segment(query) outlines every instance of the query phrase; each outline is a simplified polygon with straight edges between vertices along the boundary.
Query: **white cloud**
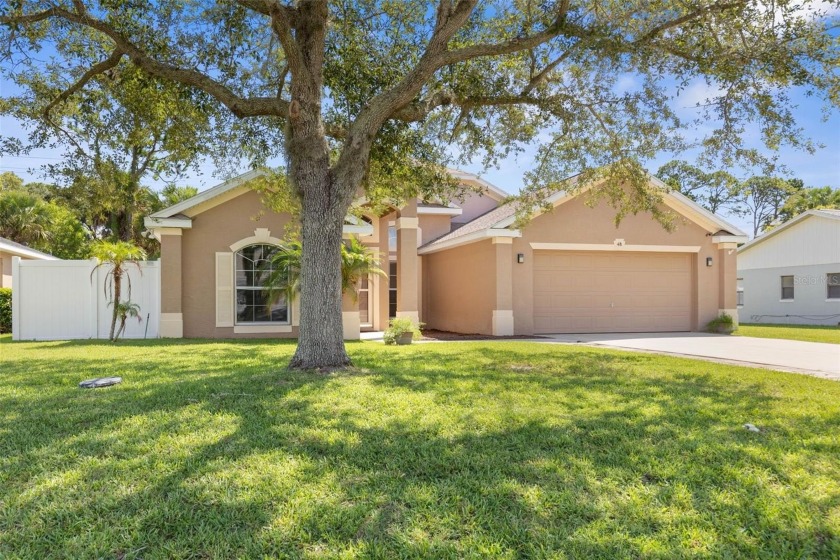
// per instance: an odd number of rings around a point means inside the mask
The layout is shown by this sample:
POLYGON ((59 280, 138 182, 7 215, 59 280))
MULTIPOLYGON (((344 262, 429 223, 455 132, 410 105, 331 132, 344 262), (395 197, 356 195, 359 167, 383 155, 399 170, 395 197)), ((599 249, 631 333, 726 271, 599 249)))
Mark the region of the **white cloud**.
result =
POLYGON ((692 108, 699 104, 702 105, 712 101, 724 93, 718 84, 712 83, 708 83, 704 80, 695 80, 679 93, 676 100, 677 106, 683 108, 692 108))

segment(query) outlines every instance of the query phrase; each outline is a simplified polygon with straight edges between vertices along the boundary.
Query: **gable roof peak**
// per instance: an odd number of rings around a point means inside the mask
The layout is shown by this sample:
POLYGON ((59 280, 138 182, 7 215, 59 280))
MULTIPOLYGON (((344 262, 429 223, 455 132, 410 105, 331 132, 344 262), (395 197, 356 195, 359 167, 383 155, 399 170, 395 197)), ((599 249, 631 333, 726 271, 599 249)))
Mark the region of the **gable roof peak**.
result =
POLYGON ((840 220, 840 209, 813 209, 804 212, 768 231, 764 232, 739 248, 737 252, 741 253, 752 248, 761 243, 785 231, 791 227, 813 216, 835 220, 840 220))

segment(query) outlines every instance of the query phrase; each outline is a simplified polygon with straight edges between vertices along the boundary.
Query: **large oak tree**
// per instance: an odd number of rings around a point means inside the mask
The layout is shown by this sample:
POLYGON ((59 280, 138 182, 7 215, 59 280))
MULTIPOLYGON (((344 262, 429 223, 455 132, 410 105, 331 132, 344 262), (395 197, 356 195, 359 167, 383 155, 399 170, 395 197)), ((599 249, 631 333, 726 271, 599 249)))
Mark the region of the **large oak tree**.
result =
POLYGON ((285 153, 289 183, 300 200, 303 249, 300 339, 292 367, 339 367, 350 363, 342 342, 340 249, 343 218, 361 187, 378 194, 402 184, 401 196, 433 183, 417 183, 414 169, 434 174, 446 154, 469 154, 490 162, 529 143, 539 142, 538 163, 526 176, 529 188, 523 200, 535 204, 568 173, 582 171, 579 186, 604 177, 595 193, 604 196, 622 213, 656 208, 659 194, 645 188, 644 173, 637 162, 685 145, 679 131, 692 123, 681 123, 668 102, 684 87, 700 79, 719 89, 700 109, 699 118, 720 124, 701 141, 710 155, 757 160, 760 154, 740 141, 748 124, 755 122, 768 146, 806 145, 791 115, 788 88, 801 86, 836 108, 840 94, 837 73, 838 45, 826 18, 802 10, 799 2, 784 0, 507 1, 441 0, 437 2, 377 0, 243 0, 191 2, 180 0, 14 0, 1 9, 2 39, 12 72, 25 71, 36 48, 52 49, 80 84, 120 61, 127 61, 148 76, 185 85, 223 105, 251 137, 265 138, 265 154, 285 153), (621 81, 630 75, 636 81, 629 88, 621 81), (269 141, 282 131, 283 141, 269 141))

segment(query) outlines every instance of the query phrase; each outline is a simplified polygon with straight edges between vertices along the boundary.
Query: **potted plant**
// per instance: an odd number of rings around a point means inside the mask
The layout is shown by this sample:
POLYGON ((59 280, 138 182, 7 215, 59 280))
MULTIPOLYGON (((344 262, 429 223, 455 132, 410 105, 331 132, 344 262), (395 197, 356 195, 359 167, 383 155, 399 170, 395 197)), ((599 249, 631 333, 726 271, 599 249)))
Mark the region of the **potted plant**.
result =
POLYGON ((726 313, 721 313, 720 315, 708 323, 707 328, 708 332, 723 334, 730 334, 736 330, 736 328, 733 317, 726 313))
POLYGON ((388 328, 383 335, 383 339, 386 344, 391 344, 404 345, 409 344, 415 339, 419 339, 421 335, 420 327, 423 323, 415 323, 410 317, 398 317, 392 319, 388 328))

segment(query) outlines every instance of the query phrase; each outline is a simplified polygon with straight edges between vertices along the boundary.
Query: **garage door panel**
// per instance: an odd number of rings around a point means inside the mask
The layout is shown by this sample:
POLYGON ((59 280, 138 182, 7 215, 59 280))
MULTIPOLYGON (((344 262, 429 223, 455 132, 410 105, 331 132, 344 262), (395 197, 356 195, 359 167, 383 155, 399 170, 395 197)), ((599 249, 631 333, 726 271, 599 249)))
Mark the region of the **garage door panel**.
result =
POLYGON ((544 293, 552 290, 552 282, 556 277, 555 273, 548 271, 540 271, 534 270, 534 287, 535 293, 537 292, 544 293))
POLYGON ((680 331, 691 330, 691 255, 684 253, 627 253, 623 254, 537 251, 534 258, 534 324, 536 333, 587 332, 631 332, 680 331))
POLYGON ((550 303, 545 310, 551 314, 568 310, 583 310, 592 307, 595 302, 596 298, 586 296, 580 297, 576 297, 569 295, 562 295, 550 294, 550 303))

